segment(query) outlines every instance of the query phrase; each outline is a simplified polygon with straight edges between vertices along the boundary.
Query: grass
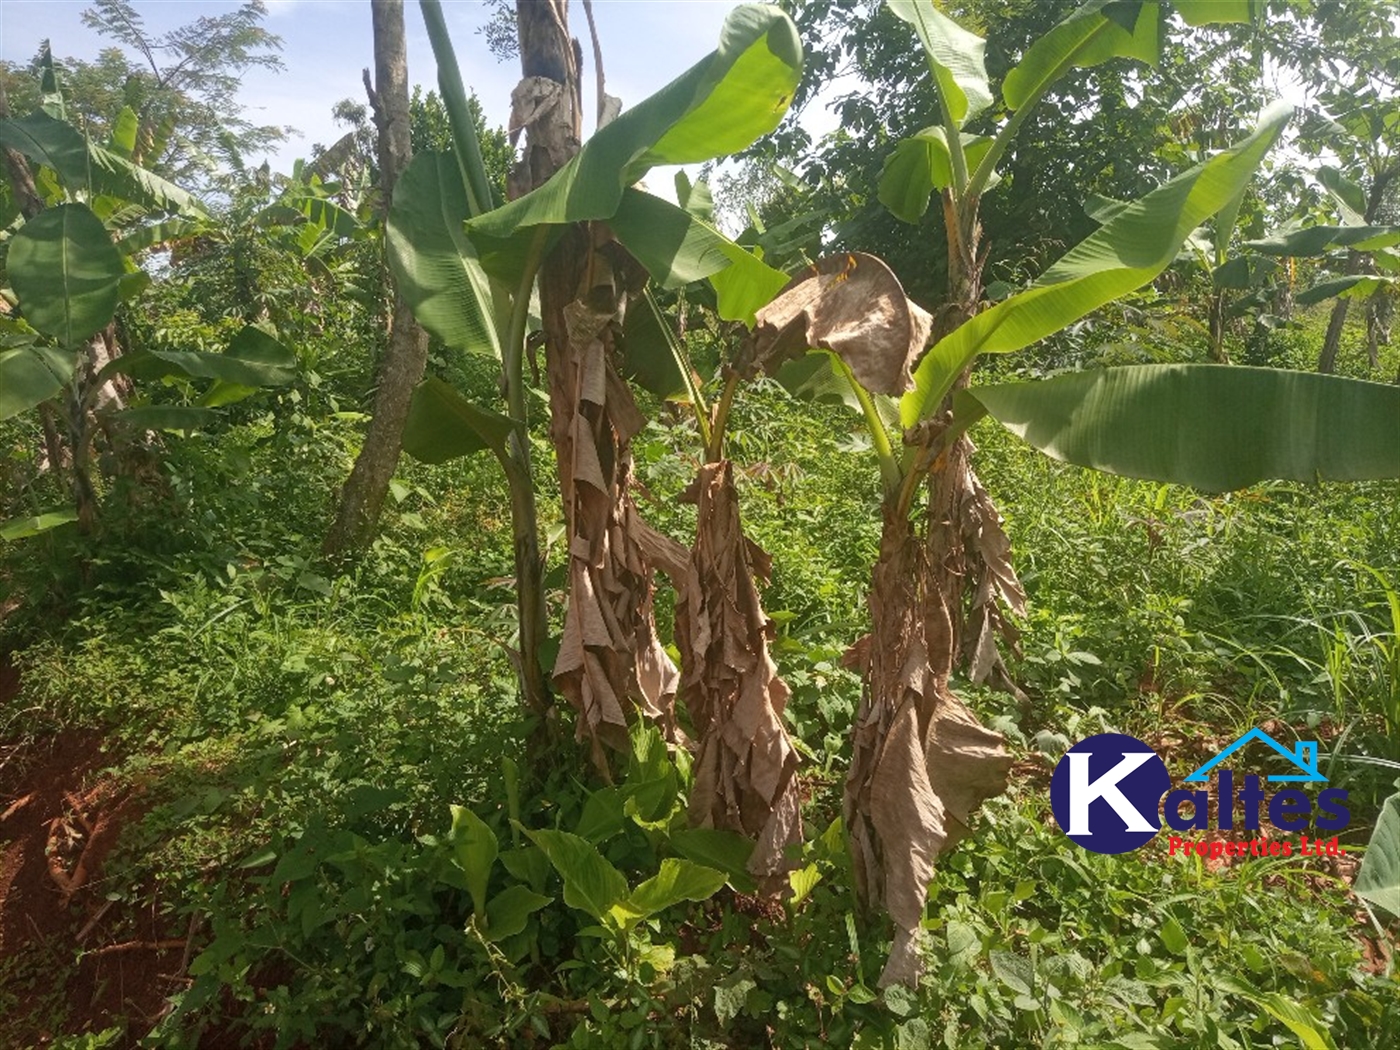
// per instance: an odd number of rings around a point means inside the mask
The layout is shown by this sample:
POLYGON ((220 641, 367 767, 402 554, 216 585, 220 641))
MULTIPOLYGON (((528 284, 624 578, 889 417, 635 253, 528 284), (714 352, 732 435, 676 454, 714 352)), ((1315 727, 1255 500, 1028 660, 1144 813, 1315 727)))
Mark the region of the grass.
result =
MULTIPOLYGON (((537 792, 512 789, 527 735, 514 699, 508 500, 490 460, 402 468, 380 540, 358 564, 329 567, 316 555, 331 486, 345 471, 351 425, 305 406, 253 413, 226 435, 172 445, 159 502, 132 505, 99 548, 60 532, 5 552, 4 580, 31 598, 4 628, 25 680, 19 706, 0 712, 5 740, 100 726, 119 757, 113 776, 145 786, 149 807, 108 865, 100 891, 123 903, 159 899, 172 930, 201 929, 192 985, 149 1043, 188 1047, 205 1019, 230 1013, 280 1045, 751 1046, 1286 1046, 1306 1030, 1341 1047, 1381 1046, 1400 1021, 1397 981, 1366 966, 1356 904, 1331 869, 1294 858, 1218 868, 1163 856, 1157 846, 1123 859, 1071 849, 1050 820, 1046 776, 1060 747, 1105 728, 1202 749, 1270 719, 1322 735, 1340 755, 1328 774, 1353 793, 1349 843, 1361 842, 1396 777, 1400 634, 1400 485, 1269 485, 1218 498, 1061 467, 984 425, 976 463, 1005 516, 1031 603, 1015 673, 1034 701, 1026 718, 1007 697, 967 688, 980 713, 1010 735, 1023 771, 940 869, 926 918, 928 971, 918 993, 873 992, 890 931, 856 916, 836 818, 859 682, 839 661, 866 624, 864 594, 879 535, 876 472, 852 416, 792 403, 774 386, 757 385, 736 404, 733 446, 748 529, 776 563, 765 601, 779 628, 773 651, 794 693, 788 712, 812 780, 803 904, 769 915, 740 894, 669 910, 617 955, 560 899, 540 911, 519 944, 474 936, 470 904, 450 856, 448 805, 470 804, 510 847, 512 825, 574 827, 593 798, 581 764, 563 760, 537 792)), ((678 539, 693 527, 693 509, 676 501, 693 474, 694 428, 656 411, 635 446, 644 515, 678 539)), ((666 835, 621 820, 599 847, 633 882, 655 872, 666 835)), ((508 876, 559 898, 552 876, 523 869, 508 876)), ((558 517, 545 521, 557 586, 558 517)), ((669 635, 670 595, 661 595, 660 620, 669 635)), ((0 1019, 0 1043, 21 1037, 0 1019)), ((556 627, 563 595, 551 592, 556 627)))

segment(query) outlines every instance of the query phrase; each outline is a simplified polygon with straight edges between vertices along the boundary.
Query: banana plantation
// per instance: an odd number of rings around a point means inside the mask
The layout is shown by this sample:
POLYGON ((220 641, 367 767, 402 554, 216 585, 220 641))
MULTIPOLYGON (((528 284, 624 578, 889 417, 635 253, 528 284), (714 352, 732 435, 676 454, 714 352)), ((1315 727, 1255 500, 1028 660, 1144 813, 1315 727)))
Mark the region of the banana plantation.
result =
POLYGON ((94 0, 66 41, 32 2, 6 5, 0 102, 0 1048, 1008 1048, 1393 1048, 1400 1024, 1400 345, 1390 338, 1400 287, 1400 13, 1386 0, 784 0, 775 6, 539 0, 164 5, 94 0), (247 94, 324 67, 329 53, 364 76, 322 123, 338 137, 284 163, 291 134, 247 94))

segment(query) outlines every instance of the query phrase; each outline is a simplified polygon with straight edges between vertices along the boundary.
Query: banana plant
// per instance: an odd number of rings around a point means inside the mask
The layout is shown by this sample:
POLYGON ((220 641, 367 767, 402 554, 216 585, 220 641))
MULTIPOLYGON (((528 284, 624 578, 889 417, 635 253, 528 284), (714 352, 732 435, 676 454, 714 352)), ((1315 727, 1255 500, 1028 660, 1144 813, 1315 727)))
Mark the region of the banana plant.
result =
MULTIPOLYGON (((571 87, 548 77, 528 77, 517 91, 518 120, 530 138, 516 182, 530 192, 484 215, 475 174, 441 159, 416 159, 397 191, 388 234, 396 276, 422 325, 451 347, 500 356, 506 397, 505 414, 427 385, 411 419, 410 453, 438 456, 447 448, 497 448, 490 430, 510 429, 502 458, 510 481, 521 601, 541 580, 528 462, 527 400, 523 365, 531 299, 538 277, 553 439, 566 509, 569 602, 552 681, 579 713, 578 732, 605 766, 604 746, 625 751, 631 707, 673 727, 672 703, 678 678, 655 634, 651 611, 651 568, 638 540, 640 521, 630 493, 630 439, 643 421, 617 365, 623 308, 649 278, 666 287, 709 278, 722 316, 744 320, 787 280, 687 212, 634 186, 654 165, 699 162, 743 148, 782 120, 800 73, 801 47, 791 20, 776 8, 749 4, 730 14, 717 50, 655 94, 605 124, 570 158, 565 145, 551 151, 547 117, 573 125, 571 87)), ((423 3, 460 161, 471 154, 465 100, 438 4, 423 3)), ((539 664, 545 649, 542 591, 521 615, 524 694, 531 711, 544 715, 552 703, 539 664)))
POLYGON ((36 187, 32 209, 7 239, 4 274, 8 287, 0 292, 18 311, 0 320, 0 420, 37 408, 43 423, 50 467, 59 470, 64 456, 57 420, 65 421, 75 506, 37 513, 10 536, 26 535, 75 520, 87 531, 96 525, 96 500, 90 470, 92 441, 97 433, 192 430, 215 419, 218 407, 251 395, 257 388, 290 384, 295 374, 296 356, 261 330, 246 327, 222 354, 187 351, 122 352, 112 324, 121 303, 138 295, 151 281, 137 261, 146 249, 210 228, 211 217, 199 199, 131 162, 131 121, 118 121, 109 142, 100 145, 50 111, 62 113, 62 99, 49 69, 44 107, 23 118, 0 120, 0 143, 26 159, 11 163, 11 173, 36 187), (127 405, 135 393, 128 380, 134 377, 210 381, 190 406, 127 405))
MULTIPOLYGON (((973 677, 1013 686, 1001 665, 995 639, 1015 636, 1001 605, 1017 610, 1024 602, 999 516, 970 466, 971 446, 948 412, 979 354, 1023 349, 1158 276, 1174 259, 1191 232, 1238 197, 1289 118, 1283 109, 1267 112, 1254 135, 1124 208, 1026 289, 980 314, 982 252, 978 214, 981 196, 996 186, 997 169, 1025 119, 1064 72, 1118 58, 1155 60, 1167 4, 1087 2, 1029 47, 1002 83, 1002 122, 993 136, 970 136, 963 126, 996 103, 983 58, 984 42, 927 0, 888 0, 892 12, 911 25, 923 48, 939 101, 938 122, 895 147, 882 174, 878 196, 900 218, 917 223, 937 193, 946 221, 949 284, 945 303, 926 321, 934 344, 924 353, 916 316, 881 275, 882 264, 857 254, 821 263, 758 315, 757 346, 798 347, 801 337, 773 334, 797 326, 823 354, 779 367, 786 354, 762 353, 757 356, 793 386, 855 404, 866 417, 883 484, 883 534, 871 588, 872 633, 851 649, 850 658, 864 673, 865 690, 854 728, 854 758, 845 790, 845 820, 861 900, 885 906, 895 922, 895 941, 880 983, 914 983, 918 974, 916 938, 936 855, 963 834, 980 801, 1003 789, 1010 760, 999 736, 986 730, 947 686, 953 668, 966 652, 973 677), (849 339, 822 342, 823 299, 882 286, 882 316, 911 338, 884 339, 882 350, 857 370, 849 339), (923 481, 931 485, 922 525, 912 516, 923 481), (793 295, 809 303, 794 316, 793 295)), ((1188 24, 1253 18, 1255 4, 1175 3, 1175 10, 1188 24)))

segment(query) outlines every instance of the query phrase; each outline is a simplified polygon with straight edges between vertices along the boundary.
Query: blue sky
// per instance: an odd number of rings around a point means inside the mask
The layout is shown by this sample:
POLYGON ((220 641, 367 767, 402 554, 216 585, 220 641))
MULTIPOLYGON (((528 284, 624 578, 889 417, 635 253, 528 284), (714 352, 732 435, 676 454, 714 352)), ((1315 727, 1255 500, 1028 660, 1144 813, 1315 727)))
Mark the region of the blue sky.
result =
MULTIPOLYGON (((364 102, 361 69, 372 64, 371 10, 367 0, 270 0, 266 27, 282 37, 285 69, 277 74, 255 69, 244 83, 240 98, 256 122, 293 126, 300 132, 269 157, 274 169, 285 171, 316 142, 328 145, 340 136, 331 118, 331 106, 344 97, 364 102)), ((602 45, 608 92, 631 105, 664 85, 715 47, 723 20, 734 4, 717 0, 593 0, 602 45)), ((91 0, 3 0, 0 4, 0 58, 21 63, 30 59, 46 36, 59 57, 93 58, 107 42, 83 25, 80 16, 91 0)), ((520 76, 518 64, 497 62, 476 30, 487 20, 488 8, 478 0, 446 0, 444 7, 466 83, 482 99, 490 124, 506 124, 510 91, 520 76)), ((240 4, 222 0, 134 0, 152 35, 208 14, 235 10, 240 4)), ((411 1, 405 4, 410 82, 436 87, 435 68, 418 5, 411 1)), ((581 5, 571 6, 571 29, 585 44, 585 114, 593 114, 591 52, 581 5)), ((649 180, 657 189, 670 183, 670 174, 657 172, 649 180)), ((816 106, 804 122, 831 125, 816 106)))

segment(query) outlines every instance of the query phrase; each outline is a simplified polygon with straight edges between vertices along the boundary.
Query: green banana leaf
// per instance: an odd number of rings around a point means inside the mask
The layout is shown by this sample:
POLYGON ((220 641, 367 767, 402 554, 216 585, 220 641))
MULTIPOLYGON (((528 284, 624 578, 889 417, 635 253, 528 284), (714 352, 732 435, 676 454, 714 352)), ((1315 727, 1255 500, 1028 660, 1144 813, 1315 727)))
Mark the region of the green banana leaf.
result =
POLYGON ((216 407, 236 402, 254 394, 258 389, 288 386, 295 380, 298 361, 295 352, 254 325, 246 325, 233 339, 224 354, 218 356, 225 374, 214 377, 215 381, 200 399, 200 405, 216 407))
POLYGON ((70 379, 77 367, 77 355, 71 351, 51 347, 31 345, 0 351, 0 420, 8 419, 40 404, 60 392, 70 379))
POLYGON ((1400 793, 1386 799, 1367 847, 1354 887, 1354 892, 1365 900, 1395 916, 1400 916, 1400 793))
POLYGON ((91 196, 107 194, 151 209, 208 218, 207 209, 195 196, 139 166, 116 152, 92 143, 76 128, 43 112, 35 112, 23 118, 0 120, 0 144, 16 150, 35 162, 52 168, 69 194, 85 193, 91 196))
POLYGON ((28 517, 12 519, 0 524, 0 541, 11 542, 31 537, 78 520, 78 515, 74 510, 65 508, 28 517))
POLYGON ((1102 227, 1059 260, 1031 286, 972 318, 933 346, 914 372, 915 387, 901 398, 901 421, 908 427, 936 409, 960 372, 980 353, 1017 351, 1058 331, 1101 306, 1148 283, 1171 264, 1184 240, 1206 219, 1224 208, 1246 184, 1293 114, 1291 106, 1279 104, 1265 112, 1256 131, 1241 143, 1179 176, 1113 215, 1102 227))
POLYGON ((167 244, 172 241, 188 238, 206 231, 209 227, 204 221, 177 217, 172 217, 127 231, 116 242, 118 250, 123 256, 130 256, 151 248, 167 244))
POLYGON ((1058 460, 1119 475, 1189 485, 1210 492, 1228 491, 1265 480, 1352 481, 1400 476, 1400 387, 1333 376, 1277 369, 1205 364, 1130 365, 1065 375, 1042 381, 971 387, 955 395, 955 416, 967 424, 986 413, 1033 446, 1058 460))
POLYGON ((1263 0, 1173 0, 1173 6, 1186 25, 1193 27, 1224 23, 1247 23, 1255 21, 1257 15, 1262 14, 1264 7, 1263 0))
MULTIPOLYGON (((126 353, 109 363, 99 375, 99 380, 118 372, 147 380, 171 376, 210 379, 229 385, 250 389, 285 386, 294 381, 297 359, 293 352, 257 328, 248 325, 233 340, 227 353, 214 353, 194 351, 145 350, 126 353)), ((208 404, 222 404, 228 401, 221 399, 208 404)))
POLYGON ((56 340, 62 347, 75 347, 111 322, 119 297, 119 283, 125 272, 121 257, 102 223, 85 204, 65 204, 42 211, 18 230, 10 240, 7 265, 10 281, 26 320, 38 331, 56 340))
POLYGON ((1296 296, 1296 302, 1300 305, 1311 305, 1330 298, 1339 297, 1357 300, 1367 298, 1383 286, 1393 286, 1400 282, 1394 277, 1370 275, 1348 275, 1322 281, 1296 296))
POLYGON ((139 124, 138 116, 131 106, 123 106, 112 129, 107 148, 117 155, 130 160, 136 147, 139 124))
MULTIPOLYGON (((878 186, 878 198, 898 219, 913 224, 918 224, 927 210, 932 192, 953 185, 952 159, 945 130, 936 124, 900 141, 884 163, 878 186)), ((986 154, 993 140, 987 137, 962 133, 962 145, 967 166, 974 169, 986 154)), ((997 184, 1000 177, 992 173, 983 189, 989 189, 997 184)))
POLYGON ((624 376, 662 399, 689 402, 693 401, 693 381, 687 381, 688 362, 668 319, 662 315, 649 287, 641 297, 630 304, 625 314, 621 369, 624 376))
POLYGON ((1348 247, 1357 251, 1371 251, 1400 244, 1400 226, 1341 226, 1317 225, 1284 232, 1276 232, 1264 238, 1245 242, 1244 248, 1266 255, 1297 257, 1322 255, 1335 248, 1348 247))
POLYGON ((1091 67, 1117 57, 1128 57, 1155 65, 1161 46, 1161 10, 1158 2, 1125 2, 1121 0, 1090 0, 1029 46, 1019 63, 1008 72, 1002 86, 1003 98, 1008 108, 1015 111, 1035 102, 1053 82, 1069 69, 1091 67))
POLYGON ((501 357, 501 345, 492 306, 496 301, 494 290, 462 225, 471 215, 459 168, 451 154, 426 152, 416 154, 397 182, 386 226, 387 257, 399 291, 421 325, 450 348, 501 357))
POLYGON ((622 202, 624 192, 655 165, 702 162, 740 150, 776 127, 786 113, 801 73, 802 49, 794 23, 780 9, 766 5, 751 4, 738 7, 725 20, 718 49, 666 86, 597 131, 574 158, 540 188, 469 223, 473 236, 507 240, 523 227, 612 218, 622 202))
POLYGON ((1331 165, 1320 165, 1315 172, 1318 180, 1331 195, 1360 221, 1366 210, 1366 193, 1360 185, 1347 177, 1337 168, 1331 165))
POLYGON ((476 216, 491 210, 495 206, 467 96, 440 3, 436 0, 421 0, 420 5, 437 66, 439 88, 448 117, 453 143, 453 154, 457 161, 470 216, 476 216))
POLYGON ((723 319, 741 321, 751 325, 756 311, 766 305, 788 282, 787 275, 771 267, 683 209, 650 194, 629 187, 609 225, 617 238, 663 288, 672 288, 708 278, 716 291, 718 313, 723 319))
POLYGON ((436 464, 490 449, 501 459, 506 455, 506 443, 514 425, 509 417, 473 404, 447 383, 431 376, 415 389, 403 435, 402 448, 408 454, 425 463, 436 464))
MULTIPOLYGON (((774 379, 797 399, 844 405, 858 414, 863 414, 863 407, 853 385, 855 381, 846 370, 835 366, 836 356, 827 350, 812 350, 802 356, 784 363, 774 379)), ((888 431, 897 433, 899 425, 898 402, 890 396, 867 391, 867 395, 871 400, 888 431)))
POLYGON ((887 6, 892 13, 913 26, 924 48, 930 69, 937 84, 941 103, 955 127, 959 128, 991 105, 993 98, 985 64, 985 39, 965 29, 938 9, 931 0, 887 0, 887 6))

